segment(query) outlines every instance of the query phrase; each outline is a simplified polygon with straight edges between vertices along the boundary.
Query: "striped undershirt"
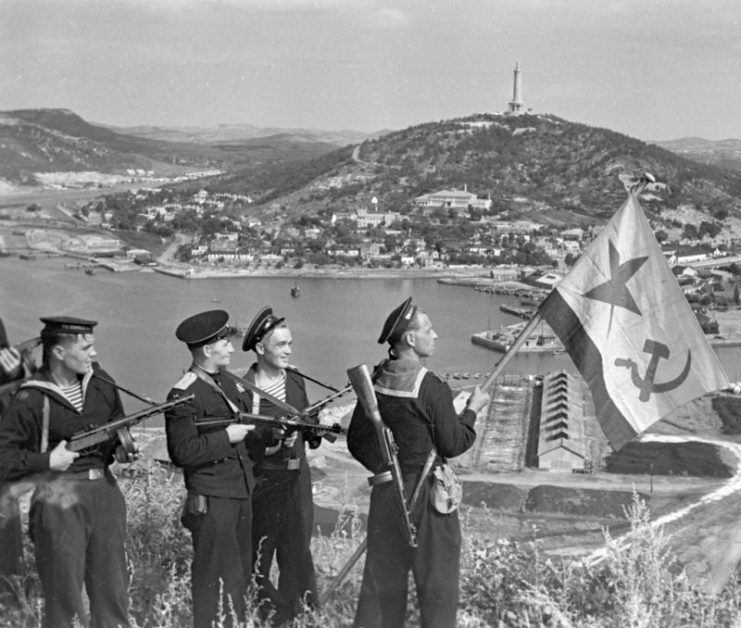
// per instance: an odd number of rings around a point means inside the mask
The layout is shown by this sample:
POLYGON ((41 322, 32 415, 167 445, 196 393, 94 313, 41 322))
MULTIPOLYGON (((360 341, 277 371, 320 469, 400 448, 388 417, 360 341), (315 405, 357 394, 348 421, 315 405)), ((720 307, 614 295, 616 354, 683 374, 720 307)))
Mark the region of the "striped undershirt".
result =
POLYGON ((83 409, 83 403, 82 386, 81 381, 68 387, 60 387, 61 392, 68 401, 81 413, 83 409))
MULTIPOLYGON (((282 401, 286 402, 286 380, 285 373, 283 373, 281 379, 277 382, 267 386, 261 384, 257 384, 263 391, 282 401)), ((260 402, 259 395, 253 395, 253 407, 252 409, 253 413, 259 413, 259 406, 260 402)))

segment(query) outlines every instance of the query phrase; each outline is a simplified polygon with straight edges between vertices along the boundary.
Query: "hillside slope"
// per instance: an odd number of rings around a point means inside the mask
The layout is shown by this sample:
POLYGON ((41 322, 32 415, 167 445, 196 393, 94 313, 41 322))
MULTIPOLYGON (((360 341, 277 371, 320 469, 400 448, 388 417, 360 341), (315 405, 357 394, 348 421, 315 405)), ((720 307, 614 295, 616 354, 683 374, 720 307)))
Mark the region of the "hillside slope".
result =
POLYGON ((34 173, 96 171, 118 175, 129 169, 153 170, 157 174, 169 175, 187 170, 218 169, 228 171, 248 167, 256 164, 308 160, 335 150, 336 145, 311 137, 295 136, 287 134, 209 144, 179 141, 167 141, 123 134, 101 126, 89 123, 71 111, 63 109, 32 109, 0 112, 0 179, 12 184, 33 186, 38 184, 34 173))
POLYGON ((549 115, 521 115, 484 114, 446 121, 423 124, 363 142, 350 156, 347 148, 323 159, 330 168, 307 182, 305 178, 284 176, 285 185, 239 174, 225 178, 221 184, 235 191, 242 190, 303 213, 325 209, 345 210, 368 205, 374 195, 379 201, 379 209, 408 210, 415 196, 448 188, 467 189, 482 197, 491 197, 495 211, 508 211, 512 217, 537 217, 539 221, 557 224, 601 222, 625 199, 625 191, 618 175, 650 172, 666 185, 645 200, 648 212, 688 205, 711 216, 720 209, 736 215, 741 214, 741 175, 691 161, 664 149, 612 131, 571 122, 549 115))

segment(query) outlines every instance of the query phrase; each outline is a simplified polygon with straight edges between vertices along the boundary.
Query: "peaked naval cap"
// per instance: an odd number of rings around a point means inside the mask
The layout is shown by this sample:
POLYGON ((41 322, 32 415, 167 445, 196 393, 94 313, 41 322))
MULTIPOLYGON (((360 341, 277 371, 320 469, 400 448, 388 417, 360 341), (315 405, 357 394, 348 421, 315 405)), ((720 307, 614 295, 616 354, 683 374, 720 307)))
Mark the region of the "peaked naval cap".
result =
POLYGON ((97 325, 97 321, 83 319, 65 316, 57 317, 43 317, 39 319, 45 325, 41 333, 52 333, 89 334, 93 334, 93 328, 97 325))
POLYGON ((379 345, 385 342, 393 345, 409 327, 417 311, 417 307, 412 304, 412 298, 409 297, 399 306, 390 313, 385 322, 378 340, 379 345))
POLYGON ((261 309, 250 324, 244 337, 242 344, 242 350, 245 351, 253 350, 258 342, 270 331, 285 321, 285 317, 276 317, 273 313, 272 308, 268 306, 261 309))
POLYGON ((175 332, 177 338, 192 348, 203 346, 234 335, 238 333, 237 329, 228 325, 229 314, 223 310, 210 310, 192 316, 181 322, 175 332))

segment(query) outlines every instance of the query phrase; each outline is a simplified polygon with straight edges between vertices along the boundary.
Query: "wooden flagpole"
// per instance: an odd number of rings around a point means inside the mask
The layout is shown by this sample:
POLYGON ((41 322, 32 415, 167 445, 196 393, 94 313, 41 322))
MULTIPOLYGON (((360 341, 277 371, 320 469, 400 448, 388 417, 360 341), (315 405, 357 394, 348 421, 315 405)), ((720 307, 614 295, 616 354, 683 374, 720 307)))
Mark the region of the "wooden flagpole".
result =
POLYGON ((538 324, 543 319, 539 309, 533 316, 520 333, 501 359, 496 364, 493 371, 481 386, 483 392, 487 391, 501 373, 504 368, 524 343, 532 331, 538 324))

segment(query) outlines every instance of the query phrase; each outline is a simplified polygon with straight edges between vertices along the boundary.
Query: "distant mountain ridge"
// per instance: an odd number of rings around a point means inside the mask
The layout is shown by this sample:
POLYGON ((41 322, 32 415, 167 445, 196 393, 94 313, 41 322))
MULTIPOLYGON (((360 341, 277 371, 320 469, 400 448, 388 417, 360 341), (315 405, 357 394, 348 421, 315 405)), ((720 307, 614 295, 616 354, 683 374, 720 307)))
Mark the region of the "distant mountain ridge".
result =
POLYGON ((111 174, 120 174, 132 169, 152 171, 159 176, 168 176, 186 171, 216 169, 227 171, 242 168, 254 163, 269 163, 313 158, 332 151, 337 145, 312 137, 295 136, 284 134, 209 144, 184 140, 181 135, 174 134, 170 140, 128 134, 87 122, 69 109, 25 109, 0 112, 0 183, 7 185, 38 186, 37 173, 94 171, 111 174))
POLYGON ((341 146, 359 143, 367 139, 374 138, 389 132, 388 130, 383 130, 372 133, 366 133, 350 130, 329 131, 317 129, 287 128, 277 127, 260 127, 245 123, 240 124, 220 124, 214 127, 202 127, 196 126, 174 127, 152 126, 142 125, 130 127, 117 127, 110 125, 103 125, 119 133, 150 139, 179 142, 189 142, 207 144, 216 144, 282 135, 292 136, 298 139, 305 138, 311 141, 318 141, 341 146))
POLYGON ((712 164, 734 170, 741 171, 741 139, 710 140, 696 137, 686 137, 677 139, 652 142, 661 147, 701 163, 712 164))

